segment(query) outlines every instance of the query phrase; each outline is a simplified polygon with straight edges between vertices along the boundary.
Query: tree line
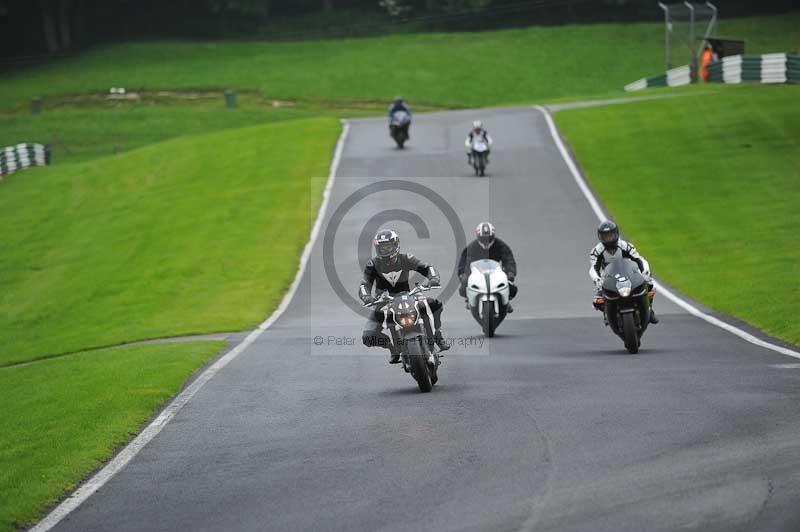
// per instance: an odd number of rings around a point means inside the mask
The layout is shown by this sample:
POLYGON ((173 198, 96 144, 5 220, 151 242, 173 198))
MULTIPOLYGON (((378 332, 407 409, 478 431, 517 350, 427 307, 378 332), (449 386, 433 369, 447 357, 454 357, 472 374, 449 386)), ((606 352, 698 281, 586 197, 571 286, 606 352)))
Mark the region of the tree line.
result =
MULTIPOLYGON (((485 29, 524 25, 636 20, 658 20, 659 11, 655 0, 0 0, 0 58, 68 53, 85 46, 103 42, 155 38, 298 38, 322 36, 359 35, 407 26, 412 31, 435 30, 439 31, 485 29)), ((782 11, 793 8, 795 0, 762 0, 757 3, 746 0, 719 0, 715 3, 726 16, 782 11)))

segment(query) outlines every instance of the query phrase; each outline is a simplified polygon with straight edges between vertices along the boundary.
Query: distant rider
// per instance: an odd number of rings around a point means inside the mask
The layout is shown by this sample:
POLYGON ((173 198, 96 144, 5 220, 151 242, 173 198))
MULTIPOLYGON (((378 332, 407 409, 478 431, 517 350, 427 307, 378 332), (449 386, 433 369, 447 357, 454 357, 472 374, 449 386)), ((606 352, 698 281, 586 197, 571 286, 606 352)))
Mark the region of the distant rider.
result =
MULTIPOLYGON (((599 225, 597 232, 599 243, 590 251, 590 262, 589 275, 594 283, 594 299, 593 304, 598 311, 602 308, 596 301, 602 297, 602 284, 605 267, 621 253, 622 257, 632 260, 637 264, 650 290, 654 287, 648 261, 638 253, 633 244, 619 239, 619 228, 613 221, 607 220, 599 225)), ((659 322, 652 307, 652 297, 651 299, 650 323, 655 324, 659 322)))
MULTIPOLYGON (((364 304, 371 304, 377 299, 372 294, 373 284, 375 289, 375 293, 379 295, 386 291, 392 296, 402 292, 410 291, 409 276, 413 270, 429 279, 426 284, 433 287, 440 287, 440 278, 433 266, 424 263, 411 254, 399 253, 399 235, 392 229, 378 231, 373 241, 376 256, 367 262, 359 289, 359 297, 364 304)), ((367 347, 379 346, 391 350, 390 364, 394 364, 400 362, 400 354, 393 344, 390 337, 382 332, 385 314, 376 308, 370 316, 364 328, 362 340, 367 347)), ((428 297, 427 302, 433 315, 434 339, 441 351, 447 350, 450 346, 445 343, 441 328, 441 315, 444 305, 437 299, 428 297)))
MULTIPOLYGON (((410 109, 405 103, 401 97, 396 97, 393 102, 389 107, 388 112, 388 119, 391 131, 392 116, 398 111, 402 111, 406 112, 409 116, 410 121, 412 114, 410 109)), ((410 140, 409 128, 410 124, 406 126, 406 135, 410 140)))
POLYGON ((486 162, 488 165, 490 150, 493 141, 487 130, 485 130, 482 123, 479 119, 473 122, 472 127, 465 141, 465 146, 467 150, 468 162, 471 166, 472 162, 472 151, 473 142, 476 137, 481 138, 486 144, 488 148, 486 152, 486 162))
MULTIPOLYGON (((513 299, 519 290, 515 283, 515 279, 517 271, 516 264, 512 250, 505 242, 496 236, 496 228, 489 222, 481 222, 476 228, 476 239, 469 244, 461 253, 457 271, 461 284, 459 293, 462 297, 466 297, 466 285, 469 275, 469 267, 472 262, 485 259, 495 260, 500 263, 509 280, 509 300, 513 299)), ((513 313, 513 308, 509 302, 506 313, 513 313)))

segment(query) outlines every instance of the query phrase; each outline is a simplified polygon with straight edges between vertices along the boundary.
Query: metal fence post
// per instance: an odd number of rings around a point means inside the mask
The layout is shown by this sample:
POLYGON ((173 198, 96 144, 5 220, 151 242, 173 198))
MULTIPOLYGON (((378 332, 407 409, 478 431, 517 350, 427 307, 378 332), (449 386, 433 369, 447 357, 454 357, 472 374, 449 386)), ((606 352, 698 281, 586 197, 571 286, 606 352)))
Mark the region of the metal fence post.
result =
POLYGON ((697 54, 695 48, 696 37, 695 24, 695 10, 693 5, 687 1, 683 2, 689 10, 690 14, 690 43, 689 47, 691 54, 691 79, 693 83, 697 82, 697 76, 698 72, 697 63, 697 54))
POLYGON ((670 44, 669 33, 671 29, 670 26, 669 7, 659 1, 658 6, 664 11, 665 15, 665 60, 666 68, 668 71, 671 67, 670 62, 670 55, 669 48, 670 44))

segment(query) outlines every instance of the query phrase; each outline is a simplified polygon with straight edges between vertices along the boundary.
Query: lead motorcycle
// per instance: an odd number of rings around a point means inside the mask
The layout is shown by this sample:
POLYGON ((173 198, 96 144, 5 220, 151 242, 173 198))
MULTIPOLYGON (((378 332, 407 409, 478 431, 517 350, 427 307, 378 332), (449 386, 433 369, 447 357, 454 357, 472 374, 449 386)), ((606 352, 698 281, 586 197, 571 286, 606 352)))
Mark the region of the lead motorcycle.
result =
POLYGON ((388 329, 393 345, 399 348, 403 369, 415 379, 421 392, 430 392, 438 380, 438 368, 441 363, 438 350, 435 346, 433 327, 433 316, 427 304, 427 298, 421 293, 436 288, 417 284, 411 291, 391 296, 386 291, 374 302, 363 306, 380 309, 384 315, 384 327, 388 329))
POLYGON ((390 134, 396 143, 399 149, 403 149, 405 143, 409 137, 409 131, 411 120, 410 114, 406 111, 398 110, 391 115, 390 124, 390 134))
POLYGON ((510 288, 508 278, 500 263, 493 260, 485 259, 472 262, 466 288, 468 305, 473 317, 482 328, 484 335, 488 337, 493 337, 496 329, 507 315, 510 288))
POLYGON ((602 283, 602 295, 598 303, 602 306, 606 323, 616 335, 620 337, 629 353, 633 354, 637 353, 641 344, 641 338, 648 326, 650 319, 651 298, 653 294, 649 293, 649 286, 635 262, 620 256, 607 265, 602 283))

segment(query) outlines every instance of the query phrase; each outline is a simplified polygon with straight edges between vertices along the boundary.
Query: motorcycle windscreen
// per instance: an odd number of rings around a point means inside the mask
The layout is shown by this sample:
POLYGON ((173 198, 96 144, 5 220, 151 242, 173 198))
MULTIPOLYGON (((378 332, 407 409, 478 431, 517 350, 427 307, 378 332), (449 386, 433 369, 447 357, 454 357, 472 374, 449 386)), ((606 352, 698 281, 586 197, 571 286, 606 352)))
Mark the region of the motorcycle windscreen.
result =
POLYGON ((624 278, 630 280, 631 287, 635 288, 644 283, 644 279, 637 265, 634 261, 625 258, 620 255, 607 265, 605 270, 604 287, 612 290, 616 290, 616 284, 618 280, 624 278))
POLYGON ((470 264, 471 270, 478 273, 482 275, 489 274, 502 267, 497 261, 486 259, 480 260, 475 261, 470 264))
POLYGON ((392 114, 392 125, 402 125, 411 120, 407 112, 403 111, 397 111, 392 114))
POLYGON ((484 152, 488 150, 488 146, 486 142, 485 143, 482 139, 478 139, 478 140, 473 141, 472 149, 477 152, 484 152))

